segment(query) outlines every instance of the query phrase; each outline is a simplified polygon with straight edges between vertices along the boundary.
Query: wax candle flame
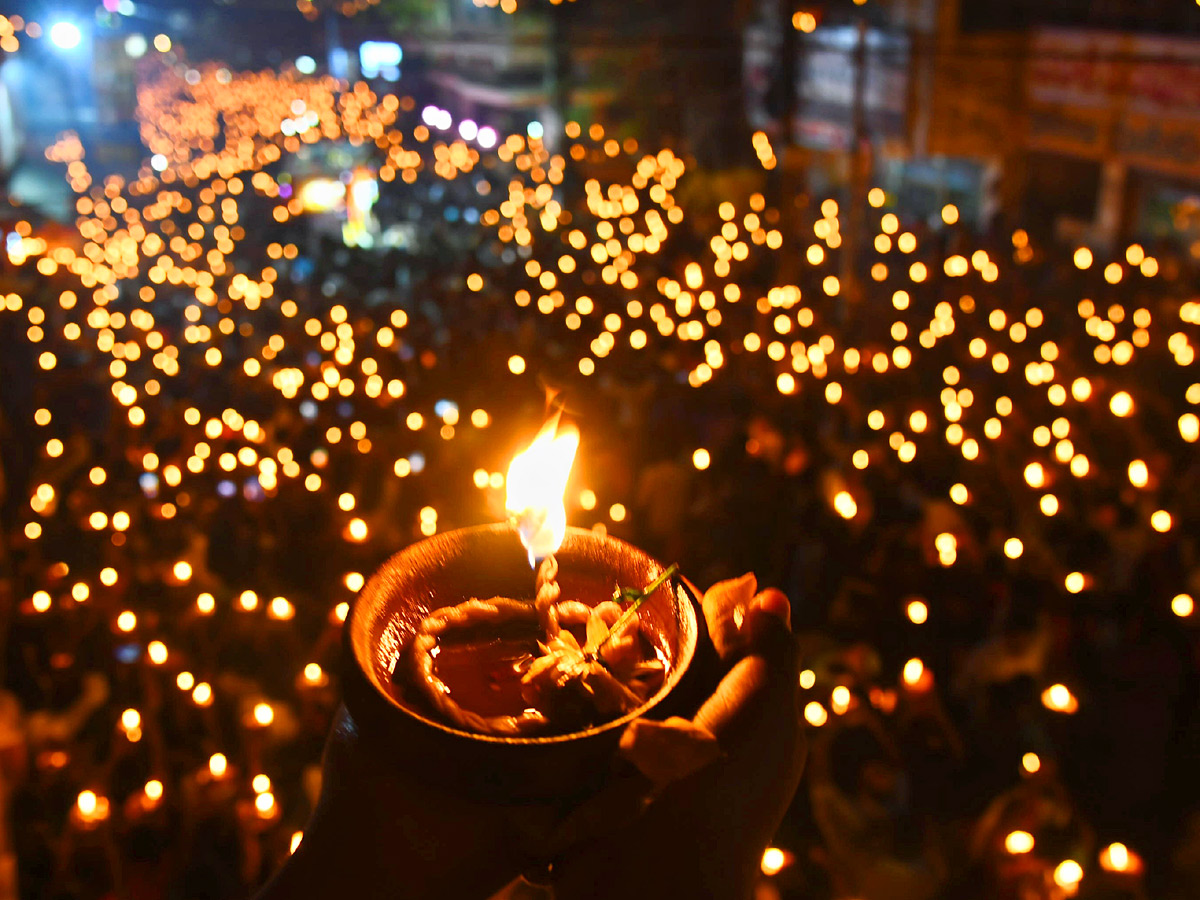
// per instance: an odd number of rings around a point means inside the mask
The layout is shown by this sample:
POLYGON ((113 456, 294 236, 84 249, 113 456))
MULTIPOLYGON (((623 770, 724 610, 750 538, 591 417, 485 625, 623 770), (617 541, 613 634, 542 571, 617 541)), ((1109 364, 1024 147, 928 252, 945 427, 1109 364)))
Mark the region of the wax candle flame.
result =
POLYGON ((506 510, 515 523, 532 565, 556 551, 564 540, 566 529, 566 515, 564 496, 570 471, 579 443, 579 432, 574 426, 559 426, 558 415, 546 423, 528 448, 514 457, 507 473, 506 510))

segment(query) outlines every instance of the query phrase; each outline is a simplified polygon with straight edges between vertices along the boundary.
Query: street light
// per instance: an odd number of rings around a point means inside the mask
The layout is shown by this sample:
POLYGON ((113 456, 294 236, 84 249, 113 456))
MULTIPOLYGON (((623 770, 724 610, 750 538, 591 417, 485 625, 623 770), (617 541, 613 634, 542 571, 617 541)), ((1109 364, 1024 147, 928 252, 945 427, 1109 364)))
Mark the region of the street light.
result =
POLYGON ((49 33, 52 43, 64 50, 72 50, 80 44, 82 37, 80 30, 75 24, 67 21, 59 21, 51 26, 49 33))

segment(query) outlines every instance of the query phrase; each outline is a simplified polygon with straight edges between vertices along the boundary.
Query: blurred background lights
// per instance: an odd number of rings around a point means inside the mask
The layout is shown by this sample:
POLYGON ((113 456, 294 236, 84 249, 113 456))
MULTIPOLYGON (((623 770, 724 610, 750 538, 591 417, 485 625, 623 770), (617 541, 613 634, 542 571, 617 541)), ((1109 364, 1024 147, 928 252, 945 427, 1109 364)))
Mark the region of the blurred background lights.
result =
POLYGON ((61 49, 68 50, 74 49, 81 43, 82 35, 78 26, 71 22, 65 20, 56 22, 49 28, 49 37, 53 44, 61 49))
POLYGON ((133 33, 126 37, 123 45, 126 54, 132 59, 140 59, 146 54, 149 48, 149 44, 145 36, 139 33, 133 33))

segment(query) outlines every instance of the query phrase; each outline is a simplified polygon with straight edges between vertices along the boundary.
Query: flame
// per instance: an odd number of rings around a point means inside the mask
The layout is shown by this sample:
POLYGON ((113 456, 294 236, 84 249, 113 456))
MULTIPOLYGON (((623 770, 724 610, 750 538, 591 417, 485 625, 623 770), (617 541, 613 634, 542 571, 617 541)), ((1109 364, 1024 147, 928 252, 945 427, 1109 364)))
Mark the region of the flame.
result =
POLYGON ((515 456, 510 465, 507 476, 506 510, 515 523, 532 564, 556 551, 562 543, 566 530, 566 514, 564 496, 570 471, 579 443, 579 431, 572 426, 559 427, 558 415, 546 423, 528 448, 515 456))

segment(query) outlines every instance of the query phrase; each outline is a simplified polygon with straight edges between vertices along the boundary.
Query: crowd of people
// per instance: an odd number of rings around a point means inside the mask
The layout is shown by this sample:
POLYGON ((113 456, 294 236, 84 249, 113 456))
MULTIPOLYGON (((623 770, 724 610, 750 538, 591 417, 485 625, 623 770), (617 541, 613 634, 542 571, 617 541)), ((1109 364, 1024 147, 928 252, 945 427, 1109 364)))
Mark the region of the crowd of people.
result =
POLYGON ((684 157, 569 124, 560 150, 520 134, 487 149, 410 101, 292 73, 243 76, 216 68, 164 75, 142 98, 147 147, 176 149, 134 180, 93 180, 76 143, 52 148, 79 190, 79 245, 52 247, 26 226, 0 271, 0 523, 0 594, 5 632, 0 720, 0 898, 222 898, 248 895, 295 847, 319 789, 320 751, 338 700, 340 633, 349 601, 383 559, 423 535, 503 518, 503 471, 541 424, 547 389, 559 390, 583 437, 567 502, 571 524, 607 530, 675 563, 699 585, 750 570, 791 597, 811 750, 806 778, 763 869, 762 897, 1191 897, 1200 885, 1200 801, 1189 773, 1200 748, 1193 596, 1199 588, 1194 344, 1200 312, 1190 294, 1196 263, 1170 246, 1120 248, 1109 265, 1026 231, 977 230, 947 210, 938 222, 910 221, 879 189, 860 197, 872 234, 841 234, 835 199, 786 194, 766 178, 744 195, 707 201, 684 157), (352 248, 317 230, 299 205, 288 161, 323 140, 376 150, 379 225, 415 223, 419 239, 402 249, 352 248), (271 104, 318 118, 309 141, 243 111, 271 104), (859 242, 861 271, 838 269, 839 247, 859 242))

